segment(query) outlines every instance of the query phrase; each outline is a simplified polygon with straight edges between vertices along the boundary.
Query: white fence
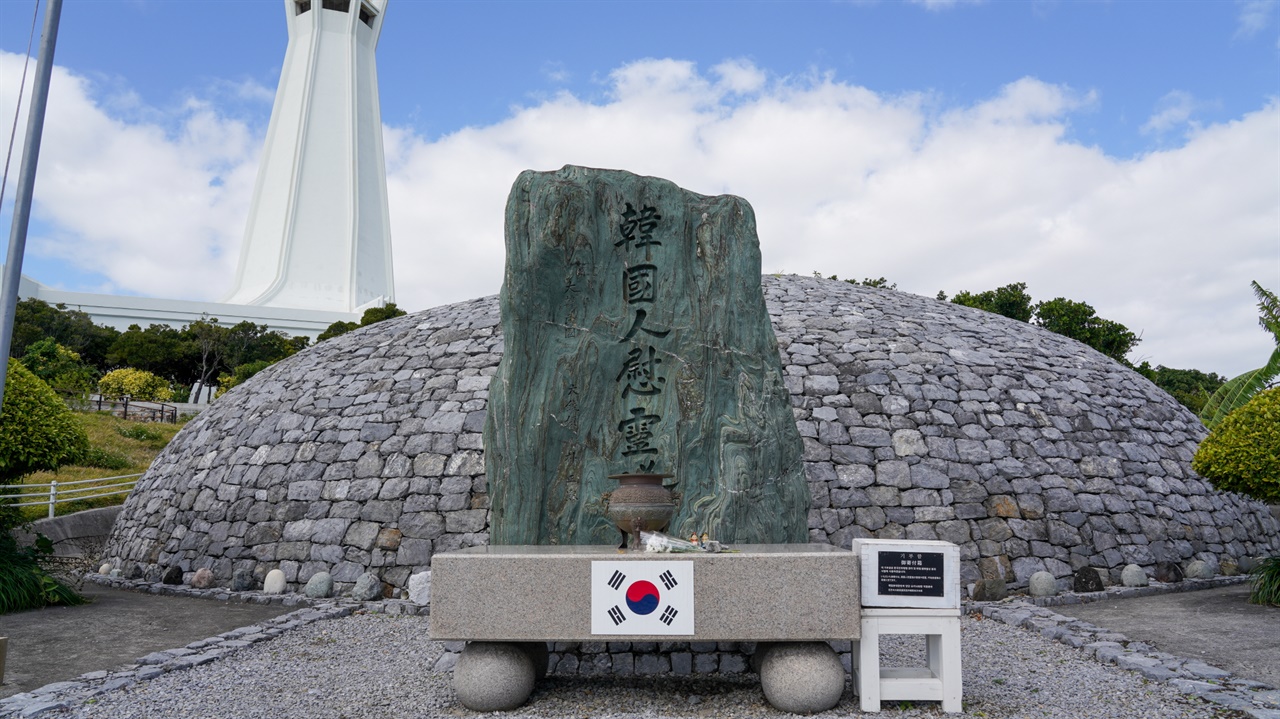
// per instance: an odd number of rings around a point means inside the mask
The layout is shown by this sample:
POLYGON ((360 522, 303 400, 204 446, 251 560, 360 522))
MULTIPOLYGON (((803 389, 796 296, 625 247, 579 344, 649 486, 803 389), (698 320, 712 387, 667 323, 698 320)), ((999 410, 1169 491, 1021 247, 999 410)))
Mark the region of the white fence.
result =
POLYGON ((133 489, 142 473, 128 475, 63 482, 54 481, 47 484, 35 484, 13 485, 0 487, 0 501, 16 499, 27 500, 38 496, 42 498, 32 501, 18 501, 7 506, 22 507, 48 505, 48 518, 54 518, 56 504, 95 498, 126 494, 133 489), (105 486, 76 486, 110 481, 115 483, 105 486))

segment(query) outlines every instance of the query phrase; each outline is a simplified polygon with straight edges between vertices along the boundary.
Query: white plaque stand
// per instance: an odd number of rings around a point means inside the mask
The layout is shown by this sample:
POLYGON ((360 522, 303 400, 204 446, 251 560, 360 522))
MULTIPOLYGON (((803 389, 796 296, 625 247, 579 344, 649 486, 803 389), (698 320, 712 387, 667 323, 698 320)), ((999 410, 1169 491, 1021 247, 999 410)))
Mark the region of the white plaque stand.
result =
POLYGON ((862 599, 861 640, 854 642, 854 681, 857 687, 862 712, 879 712, 882 700, 940 701, 944 712, 955 713, 962 711, 962 681, 960 653, 958 547, 948 542, 863 539, 853 541, 853 551, 861 553, 862 599), (926 636, 926 667, 880 669, 879 638, 881 634, 913 634, 926 636), (941 566, 941 575, 921 570, 920 575, 911 576, 913 563, 918 561, 922 565, 941 566), (910 596, 911 587, 927 587, 922 596, 910 596), (908 563, 905 571, 893 562, 908 563), (882 573, 886 576, 885 587, 881 583, 882 573), (936 555, 924 559, 919 555, 936 555))

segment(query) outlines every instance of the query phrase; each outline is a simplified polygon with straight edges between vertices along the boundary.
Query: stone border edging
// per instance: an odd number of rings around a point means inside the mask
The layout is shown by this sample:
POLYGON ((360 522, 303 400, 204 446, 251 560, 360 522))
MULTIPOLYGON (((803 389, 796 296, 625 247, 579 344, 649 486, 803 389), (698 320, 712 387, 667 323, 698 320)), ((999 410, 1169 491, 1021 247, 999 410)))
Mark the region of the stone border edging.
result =
POLYGON ((427 615, 430 607, 405 600, 388 600, 364 602, 339 597, 316 599, 296 594, 267 594, 260 591, 235 592, 225 588, 196 589, 185 585, 168 585, 140 580, 132 580, 92 573, 84 576, 84 580, 102 586, 142 593, 262 605, 301 606, 294 611, 251 625, 238 628, 176 648, 153 652, 115 670, 87 672, 74 679, 51 683, 35 689, 0 699, 0 717, 33 717, 48 711, 61 708, 174 671, 207 664, 248 646, 320 620, 340 618, 361 611, 372 614, 409 615, 427 615))
POLYGON ((1145 678, 1166 682, 1182 693, 1196 696, 1218 705, 1245 713, 1256 719, 1280 719, 1280 690, 1264 683, 1236 677, 1230 672, 1200 661, 1167 653, 1148 643, 1129 640, 1127 636, 1079 619, 1058 614, 1048 607, 1202 590, 1244 583, 1249 576, 1184 581, 1176 584, 1157 584, 1147 587, 1113 587, 1103 592, 1036 598, 1018 596, 995 602, 964 602, 964 610, 1012 626, 1029 630, 1083 651, 1098 662, 1141 673, 1145 678))
MULTIPOLYGON (((1179 582, 1167 583, 1152 581, 1148 586, 1138 587, 1130 587, 1119 585, 1112 585, 1100 592, 1075 593, 1071 592, 1045 597, 1035 597, 1028 595, 1011 595, 1010 599, 1017 599, 1040 607, 1067 606, 1119 599, 1135 598, 1203 590, 1245 583, 1251 580, 1249 575, 1215 577, 1211 579, 1185 579, 1179 582)), ((984 606, 990 604, 998 604, 1004 600, 993 602, 977 602, 973 600, 965 600, 964 605, 967 609, 973 606, 984 606)))

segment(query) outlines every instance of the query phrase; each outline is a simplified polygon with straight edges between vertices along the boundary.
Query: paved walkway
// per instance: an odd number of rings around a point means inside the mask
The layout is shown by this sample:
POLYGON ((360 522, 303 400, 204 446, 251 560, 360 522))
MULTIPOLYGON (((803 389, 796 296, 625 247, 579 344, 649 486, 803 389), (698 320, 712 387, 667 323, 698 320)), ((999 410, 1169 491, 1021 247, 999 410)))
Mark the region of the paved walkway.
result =
POLYGON ((5 676, 0 687, 0 698, 56 682, 72 679, 86 672, 115 669, 154 651, 170 649, 293 611, 298 607, 268 606, 153 595, 107 588, 85 582, 79 593, 94 600, 89 604, 72 607, 55 607, 0 616, 0 635, 9 637, 5 676))
POLYGON ((1168 653, 1199 660, 1242 677, 1280 688, 1280 607, 1266 607, 1248 603, 1249 584, 1241 584, 1221 588, 1132 599, 1113 600, 1080 605, 1055 606, 1051 609, 1060 614, 1081 619, 1126 635, 1130 639, 1149 643, 1168 653))

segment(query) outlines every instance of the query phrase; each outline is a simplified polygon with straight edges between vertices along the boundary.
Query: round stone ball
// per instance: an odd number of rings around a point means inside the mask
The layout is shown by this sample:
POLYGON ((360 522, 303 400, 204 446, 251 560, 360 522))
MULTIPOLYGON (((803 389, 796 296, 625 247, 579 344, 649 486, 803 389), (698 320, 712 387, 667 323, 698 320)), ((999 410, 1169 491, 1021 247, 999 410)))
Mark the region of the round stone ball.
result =
POLYGON ((304 590, 305 597, 314 598, 327 598, 331 596, 333 591, 333 581, 331 575, 327 572, 318 572, 309 579, 306 584, 304 590))
POLYGON ((507 711, 517 708, 526 701, 534 687, 536 670, 533 661, 526 650, 514 643, 486 642, 471 642, 464 648, 454 668, 453 681, 456 697, 465 708, 479 712, 507 711))
POLYGON ((1047 597, 1057 595, 1056 579, 1052 574, 1046 571, 1038 571, 1031 576, 1028 583, 1028 590, 1031 595, 1035 597, 1047 597))
POLYGON ((100 567, 97 574, 104 575, 109 575, 113 568, 110 563, 103 563, 100 567))
POLYGON ((770 704, 779 710, 800 714, 809 714, 828 710, 836 706, 844 690, 846 673, 838 657, 828 644, 821 642, 778 643, 770 648, 760 663, 760 675, 763 692, 770 704))
POLYGON ((1192 579, 1211 578, 1212 574, 1208 569, 1207 564, 1201 560, 1193 560, 1186 565, 1184 572, 1185 578, 1192 579))
POLYGON ((265 576, 263 591, 267 594, 282 594, 285 590, 287 586, 285 576, 282 570, 278 569, 273 569, 265 576))
POLYGON ((1124 586, 1129 587, 1140 587, 1149 585, 1149 579, 1145 571, 1139 566, 1135 564, 1128 564, 1123 569, 1121 575, 1121 581, 1124 586))

